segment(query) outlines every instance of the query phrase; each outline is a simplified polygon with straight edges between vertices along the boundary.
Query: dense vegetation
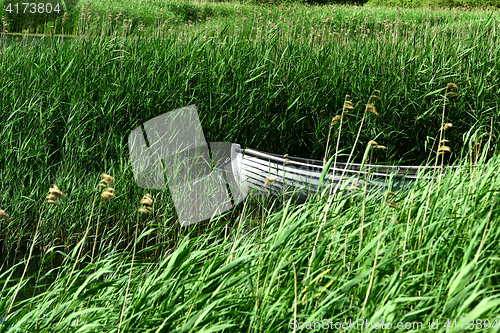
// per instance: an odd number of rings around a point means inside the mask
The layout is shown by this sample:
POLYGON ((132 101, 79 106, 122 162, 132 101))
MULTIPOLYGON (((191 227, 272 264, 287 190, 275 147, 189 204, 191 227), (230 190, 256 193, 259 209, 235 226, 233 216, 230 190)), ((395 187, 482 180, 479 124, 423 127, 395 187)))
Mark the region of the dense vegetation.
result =
MULTIPOLYGON (((290 18, 310 18, 324 15, 333 8, 328 5, 337 4, 346 4, 351 5, 349 11, 355 10, 364 13, 370 13, 373 18, 385 20, 389 18, 392 22, 395 18, 395 10, 390 8, 408 9, 420 7, 437 16, 447 17, 450 12, 442 9, 451 9, 462 12, 461 18, 464 22, 466 17, 477 17, 478 11, 496 11, 500 6, 500 0, 367 0, 311 0, 307 1, 295 0, 277 1, 273 0, 212 2, 202 1, 185 1, 181 0, 171 1, 142 0, 130 1, 112 0, 86 1, 68 0, 64 1, 68 6, 62 4, 62 0, 40 0, 36 2, 44 5, 41 14, 21 13, 21 11, 31 11, 32 7, 26 7, 21 0, 6 0, 0 3, 0 17, 4 18, 2 30, 12 33, 22 33, 27 30, 31 33, 61 33, 64 25, 64 33, 75 34, 81 18, 79 10, 82 6, 86 8, 88 14, 91 6, 91 19, 94 24, 101 23, 98 19, 105 19, 110 15, 114 18, 120 14, 121 22, 125 19, 130 20, 131 25, 134 30, 143 24, 147 29, 153 26, 160 10, 165 17, 177 16, 179 22, 196 21, 201 21, 206 24, 208 19, 214 20, 224 24, 234 22, 238 15, 238 11, 253 22, 255 4, 260 4, 259 8, 265 13, 268 9, 277 14, 279 8, 290 9, 294 8, 295 15, 286 15, 290 18), (53 10, 50 14, 44 12, 48 3, 53 10), (57 8, 61 11, 56 12, 57 3, 61 4, 57 8), (378 6, 389 7, 382 10, 378 6), (71 8, 67 12, 60 9, 71 8), (309 6, 311 4, 322 6, 309 6), (14 7, 17 2, 19 7, 14 7), (76 2, 78 8, 74 8, 76 2)), ((333 19, 343 21, 345 16, 340 10, 338 15, 328 15, 333 19)), ((421 20, 424 16, 422 11, 418 11, 414 19, 421 20)), ((412 11, 403 10, 403 14, 412 15, 412 11)))
MULTIPOLYGON (((32 108, 49 107, 48 114, 56 128, 49 146, 55 151, 61 151, 62 116, 70 112, 72 101, 78 100, 84 109, 104 109, 107 114, 120 115, 111 121, 106 117, 96 126, 107 127, 123 142, 121 131, 127 131, 156 114, 177 108, 188 103, 196 103, 211 140, 228 141, 273 152, 322 157, 331 118, 339 112, 346 94, 350 95, 359 113, 372 90, 381 90, 381 101, 376 105, 381 117, 371 120, 361 142, 378 139, 389 148, 381 160, 404 160, 408 163, 419 164, 427 159, 428 151, 439 128, 442 93, 449 81, 459 86, 458 96, 448 101, 446 120, 455 126, 449 137, 453 148, 452 160, 459 155, 464 143, 463 135, 471 130, 489 132, 491 118, 498 120, 500 60, 499 17, 494 13, 437 12, 405 10, 383 10, 341 7, 322 8, 310 13, 303 7, 283 8, 245 12, 233 7, 234 21, 205 19, 202 12, 186 17, 157 12, 153 25, 136 25, 119 14, 109 17, 96 15, 93 6, 81 15, 84 19, 75 30, 88 38, 82 43, 60 43, 58 38, 47 41, 53 48, 43 46, 10 48, 3 53, 3 79, 6 86, 15 84, 23 89, 4 95, 4 112, 21 100, 33 100, 32 108), (111 38, 102 39, 101 35, 111 35, 110 30, 116 31, 111 38), (48 85, 51 89, 38 89, 36 85, 48 85)), ((93 136, 88 136, 83 146, 92 147, 88 154, 93 157, 97 152, 110 151, 105 142, 95 145, 93 136)), ((360 116, 354 112, 346 128, 353 134, 360 116)), ((342 136, 342 147, 349 147, 354 141, 353 135, 342 136)), ((81 129, 85 133, 91 124, 87 122, 81 129)), ((121 151, 111 154, 117 159, 121 151)))
POLYGON ((49 36, 42 41, 33 41, 25 33, 17 42, 0 35, 0 259, 0 331, 52 332, 57 331, 183 331, 278 332, 291 330, 290 321, 350 320, 421 322, 439 320, 467 318, 493 323, 500 309, 499 288, 498 157, 500 18, 496 12, 388 9, 335 6, 252 7, 247 5, 171 3, 164 9, 137 6, 131 11, 107 8, 104 2, 79 8, 54 27, 54 33, 77 33, 76 37, 49 36), (227 141, 271 152, 322 159, 324 155, 334 156, 336 144, 327 144, 329 129, 335 141, 340 130, 339 146, 344 160, 353 146, 353 157, 360 162, 371 139, 388 148, 374 151, 372 159, 380 163, 424 164, 438 155, 459 170, 440 179, 419 181, 409 193, 365 193, 362 188, 347 196, 321 195, 300 206, 283 199, 250 198, 227 214, 189 228, 179 229, 168 191, 151 191, 151 200, 134 184, 128 156, 127 137, 131 130, 151 118, 192 103, 197 105, 207 141, 227 141), (98 186, 102 171, 114 177, 101 180, 107 191, 98 186), (341 127, 331 119, 345 111, 341 127), (376 89, 374 106, 365 107, 376 89))

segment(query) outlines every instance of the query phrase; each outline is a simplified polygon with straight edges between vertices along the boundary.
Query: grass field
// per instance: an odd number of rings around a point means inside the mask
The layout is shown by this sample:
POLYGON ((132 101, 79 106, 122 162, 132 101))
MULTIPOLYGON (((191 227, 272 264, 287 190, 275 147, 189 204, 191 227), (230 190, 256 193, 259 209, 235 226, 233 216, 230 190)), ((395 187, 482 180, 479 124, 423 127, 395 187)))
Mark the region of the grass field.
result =
POLYGON ((102 1, 70 13, 43 42, 32 44, 21 34, 17 43, 0 39, 0 210, 0 319, 0 331, 149 332, 278 332, 298 330, 297 322, 366 320, 372 322, 423 322, 423 331, 444 332, 446 319, 456 320, 458 333, 464 319, 473 319, 474 330, 489 324, 491 332, 500 332, 498 188, 498 128, 500 113, 500 17, 497 12, 333 6, 258 7, 233 3, 203 4, 173 2, 164 7, 150 0, 123 5, 102 1), (339 153, 342 161, 354 147, 352 158, 361 162, 370 139, 388 148, 373 151, 372 162, 410 164, 456 164, 459 170, 433 181, 421 180, 407 193, 364 194, 363 189, 350 196, 319 196, 299 206, 280 198, 250 198, 228 213, 191 227, 179 229, 169 191, 149 191, 151 199, 134 183, 128 155, 127 138, 129 132, 152 117, 196 103, 207 141, 227 141, 274 153, 321 159, 339 153), (373 109, 365 106, 376 89, 379 99, 372 99, 373 109), (429 321, 439 320, 439 330, 429 329, 429 321), (332 124, 333 117, 342 114, 343 120, 332 124), (74 37, 56 35, 62 31, 74 37))

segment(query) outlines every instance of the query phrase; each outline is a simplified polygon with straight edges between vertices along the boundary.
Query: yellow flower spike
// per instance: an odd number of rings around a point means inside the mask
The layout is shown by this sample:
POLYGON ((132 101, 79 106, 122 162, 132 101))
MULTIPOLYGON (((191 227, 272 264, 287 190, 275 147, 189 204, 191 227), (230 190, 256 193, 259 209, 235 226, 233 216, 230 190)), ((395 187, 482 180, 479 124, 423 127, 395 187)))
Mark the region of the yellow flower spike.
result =
POLYGON ((58 199, 63 198, 64 195, 60 189, 55 185, 53 185, 49 190, 47 195, 46 196, 47 201, 49 204, 58 205, 60 204, 56 202, 58 199))
POLYGON ((103 178, 104 179, 100 181, 110 185, 114 185, 114 178, 111 176, 107 174, 103 173, 99 176, 103 178))
POLYGON ((376 116, 379 117, 379 115, 377 111, 376 110, 375 106, 374 106, 370 104, 370 105, 367 106, 367 110, 376 116))
POLYGON ((10 221, 9 216, 5 211, 0 209, 0 218, 2 218, 7 222, 9 222, 10 221))
POLYGON ((346 109, 345 113, 346 112, 348 112, 347 109, 354 109, 354 107, 352 103, 353 102, 347 101, 344 104, 344 109, 346 109))
POLYGON ((153 202, 150 196, 149 197, 145 196, 141 199, 140 203, 143 204, 151 205, 153 202))
POLYGON ((358 184, 354 184, 352 185, 347 189, 348 191, 359 190, 359 186, 358 184))
POLYGON ((373 140, 370 140, 367 145, 372 145, 373 147, 371 148, 376 149, 386 149, 387 147, 382 145, 378 145, 378 143, 373 140))
POLYGON ((146 193, 142 198, 140 202, 140 204, 145 205, 144 207, 140 207, 138 210, 139 213, 151 214, 151 210, 150 207, 146 207, 153 204, 153 200, 150 194, 146 193))
POLYGON ((342 116, 340 115, 335 115, 337 116, 333 117, 332 122, 332 124, 337 121, 341 120, 342 118, 342 116))
POLYGON ((267 178, 266 176, 265 181, 263 186, 265 186, 270 183, 274 183, 275 181, 275 179, 268 177, 267 178))
POLYGON ((114 188, 106 187, 108 188, 105 188, 101 195, 101 202, 106 202, 113 197, 115 197, 115 196, 114 192, 113 194, 114 188))
POLYGON ((441 154, 443 154, 446 150, 446 152, 450 152, 451 154, 451 148, 447 146, 443 146, 439 147, 438 151, 438 155, 441 154))
POLYGON ((61 190, 55 185, 54 185, 49 189, 47 197, 50 195, 54 196, 58 199, 63 197, 64 196, 61 190))
POLYGON ((397 223, 398 223, 400 222, 396 219, 392 217, 389 217, 389 219, 397 223))
POLYGON ((152 211, 146 208, 140 208, 139 207, 138 212, 148 214, 152 213, 150 212, 152 211))
POLYGON ((389 200, 388 200, 384 203, 387 205, 393 208, 398 209, 399 209, 399 206, 393 202, 389 200))

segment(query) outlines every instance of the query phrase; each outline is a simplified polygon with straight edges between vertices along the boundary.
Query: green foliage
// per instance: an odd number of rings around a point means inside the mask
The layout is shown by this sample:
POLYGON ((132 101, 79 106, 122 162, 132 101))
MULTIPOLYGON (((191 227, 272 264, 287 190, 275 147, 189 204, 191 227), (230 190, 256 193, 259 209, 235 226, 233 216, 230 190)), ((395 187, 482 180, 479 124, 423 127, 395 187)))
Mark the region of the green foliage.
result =
POLYGON ((500 8, 500 1, 498 0, 440 0, 442 1, 437 1, 435 5, 437 5, 443 7, 468 7, 472 8, 477 7, 496 7, 500 8))
MULTIPOLYGON (((10 221, 0 221, 0 318, 5 315, 19 281, 48 185, 57 184, 66 195, 60 206, 50 206, 42 219, 29 274, 23 281, 13 309, 0 330, 49 332, 69 330, 109 332, 117 329, 124 302, 123 331, 182 331, 279 332, 290 330, 296 305, 298 321, 359 319, 393 321, 425 321, 440 318, 490 318, 499 313, 499 221, 498 126, 500 115, 499 21, 498 13, 365 8, 338 6, 256 7, 230 4, 172 5, 147 17, 132 16, 153 2, 117 10, 92 4, 93 17, 80 21, 81 9, 69 15, 65 32, 73 30, 79 36, 46 38, 35 43, 21 36, 19 43, 0 35, 0 207, 10 215, 10 221), (197 105, 207 141, 229 141, 270 152, 323 159, 331 118, 340 113, 347 93, 355 108, 345 115, 339 149, 351 148, 371 91, 382 90, 375 104, 379 117, 368 113, 354 154, 359 162, 370 139, 389 149, 373 152, 376 162, 422 163, 436 152, 431 145, 439 135, 443 107, 446 121, 454 124, 445 134, 459 171, 433 181, 422 179, 406 194, 397 193, 391 200, 400 210, 384 203, 379 194, 338 196, 326 210, 327 198, 317 198, 299 206, 279 200, 261 203, 253 197, 226 215, 180 231, 169 191, 153 191, 153 216, 139 222, 141 232, 128 295, 125 299, 136 220, 136 203, 144 192, 134 184, 126 140, 130 131, 151 118, 189 104, 197 105), (93 190, 102 171, 114 176, 116 197, 101 210, 96 259, 90 264, 91 245, 84 244, 77 264, 75 246, 82 240, 91 211, 93 190), (449 82, 458 85, 457 95, 444 95, 449 82), (186 23, 197 8, 202 17, 186 23), (318 241, 313 261, 310 256, 318 234, 318 241), (363 214, 363 239, 358 221, 363 214)), ((88 243, 93 243, 97 222, 92 219, 88 243)), ((331 138, 336 138, 338 127, 333 126, 331 138)))
MULTIPOLYGON (((130 251, 120 252, 110 243, 92 265, 82 259, 70 280, 69 275, 75 256, 71 253, 52 271, 41 269, 41 273, 31 276, 25 300, 18 301, 0 329, 43 332, 66 331, 114 331, 118 326, 122 306, 125 302, 122 332, 134 332, 224 330, 230 332, 281 332, 299 328, 299 322, 344 322, 346 318, 374 322, 420 322, 427 323, 437 318, 465 318, 476 328, 498 328, 496 316, 500 310, 498 283, 500 279, 498 232, 500 228, 497 207, 500 203, 498 193, 500 178, 497 169, 500 159, 497 155, 488 163, 477 168, 470 168, 464 160, 461 168, 437 181, 420 180, 407 194, 397 193, 392 199, 400 208, 393 208, 381 202, 379 194, 369 194, 364 201, 365 221, 362 240, 358 222, 363 200, 361 195, 339 196, 333 200, 331 209, 325 210, 326 198, 319 198, 299 206, 288 203, 280 209, 271 209, 281 204, 281 199, 268 203, 250 200, 241 213, 243 221, 226 230, 223 221, 217 218, 208 223, 204 232, 193 238, 196 229, 184 230, 176 242, 159 242, 158 246, 170 249, 153 258, 154 246, 141 250, 142 259, 136 261, 131 274, 130 293, 126 293, 131 257, 130 251), (327 218, 318 239, 316 256, 310 261, 317 228, 326 210, 327 218), (252 215, 257 217, 257 224, 247 219, 252 215)), ((4 315, 18 281, 12 277, 14 268, 4 268, 0 275, 1 287, 0 317, 4 315)), ((163 217, 157 216, 145 221, 141 236, 158 233, 163 217)), ((49 265, 50 251, 42 256, 44 265, 49 265)))
MULTIPOLYGON (((268 151, 322 159, 328 128, 332 115, 338 114, 346 94, 351 95, 356 108, 347 118, 347 135, 342 137, 341 148, 352 145, 356 126, 369 93, 375 89, 381 90, 381 101, 376 106, 381 117, 369 117, 366 129, 361 135, 361 143, 374 139, 388 147, 383 160, 406 160, 414 165, 425 161, 438 129, 443 101, 441 89, 449 82, 457 83, 459 95, 449 100, 445 119, 454 125, 449 137, 457 157, 464 146, 462 134, 474 126, 488 130, 491 116, 498 123, 498 78, 499 18, 485 13, 463 13, 398 10, 351 9, 347 7, 334 7, 309 13, 303 8, 273 8, 254 13, 241 11, 233 22, 226 18, 180 22, 180 17, 173 18, 171 12, 165 13, 142 32, 137 20, 110 18, 97 25, 91 18, 75 29, 88 37, 84 43, 62 42, 57 38, 43 42, 54 48, 14 45, 3 49, 2 85, 24 87, 14 94, 5 94, 3 102, 4 119, 18 120, 21 128, 35 127, 20 114, 42 109, 50 117, 44 128, 54 127, 56 136, 49 140, 55 163, 68 154, 73 144, 89 149, 80 156, 90 168, 95 163, 91 159, 102 150, 117 161, 125 157, 110 142, 122 142, 124 133, 142 121, 181 106, 196 103, 203 114, 202 119, 207 135, 214 141, 229 141, 268 151), (104 118, 98 126, 88 121, 77 127, 84 134, 75 141, 64 115, 75 113, 83 120, 86 113, 94 114, 95 110, 102 110, 104 118), (105 128, 111 131, 109 143, 100 137, 105 128), (33 100, 29 107, 18 103, 23 100, 33 100), (99 39, 104 34, 112 38, 99 39), (151 33, 159 38, 150 39, 151 33)), ((15 130, 2 139, 14 142, 15 130)), ((359 159, 362 155, 362 150, 355 152, 359 159)), ((34 150, 32 157, 41 153, 34 150)))
MULTIPOLYGON (((20 204, 29 223, 11 231, 17 235, 12 239, 24 239, 36 222, 37 210, 34 202, 24 202, 26 197, 42 197, 44 190, 34 184, 62 181, 67 189, 92 184, 95 174, 105 171, 120 174, 129 197, 137 195, 129 164, 126 138, 130 131, 151 118, 189 104, 197 105, 207 140, 233 142, 270 152, 323 159, 331 117, 340 113, 345 95, 350 94, 355 108, 346 117, 340 143, 341 150, 352 146, 368 94, 376 88, 382 91, 376 105, 380 118, 369 114, 354 155, 360 162, 366 142, 374 139, 389 148, 375 155, 379 162, 399 161, 406 164, 425 164, 440 127, 444 88, 449 81, 458 85, 458 96, 449 98, 446 104, 445 122, 454 123, 447 135, 453 152, 450 161, 469 154, 465 133, 488 133, 493 117, 493 135, 498 135, 500 88, 498 84, 499 58, 498 18, 476 13, 439 13, 439 18, 426 12, 363 9, 358 11, 344 6, 309 14, 303 8, 256 12, 255 24, 245 11, 238 15, 239 23, 218 20, 195 22, 190 27, 174 21, 168 12, 153 31, 125 30, 123 20, 105 22, 102 32, 91 20, 77 29, 86 35, 73 40, 54 38, 33 44, 27 39, 20 43, 1 47, 0 80, 2 103, 0 116, 0 159, 0 193, 20 204), (282 15, 288 15, 287 23, 278 21, 282 15), (71 172, 70 178, 59 176, 71 172)), ((67 210, 74 219, 60 226, 66 236, 85 227, 85 199, 67 210)), ((491 149, 496 150, 499 142, 492 140, 491 149)), ((82 198, 87 195, 75 189, 75 194, 82 198)), ((332 137, 336 137, 338 127, 334 127, 332 137)))
POLYGON ((379 6, 396 7, 394 6, 409 7, 413 8, 416 7, 420 7, 424 5, 424 0, 369 0, 367 3, 368 6, 379 6))

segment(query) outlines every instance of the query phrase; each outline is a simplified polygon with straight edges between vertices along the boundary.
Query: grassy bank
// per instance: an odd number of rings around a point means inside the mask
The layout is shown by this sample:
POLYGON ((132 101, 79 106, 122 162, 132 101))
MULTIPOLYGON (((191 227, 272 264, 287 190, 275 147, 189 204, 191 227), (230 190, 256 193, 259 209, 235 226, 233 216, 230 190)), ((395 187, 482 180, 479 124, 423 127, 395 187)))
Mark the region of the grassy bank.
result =
MULTIPOLYGON (((381 91, 375 105, 378 114, 367 117, 354 154, 355 160, 360 161, 367 141, 374 140, 388 148, 375 154, 378 163, 422 164, 435 149, 443 111, 446 106, 445 122, 454 124, 447 132, 451 154, 446 153, 446 160, 452 162, 461 156, 470 156, 470 142, 487 142, 484 133, 497 134, 500 109, 498 17, 486 15, 474 22, 462 20, 458 13, 455 21, 439 23, 424 17, 420 23, 386 20, 379 23, 368 18, 366 25, 352 26, 345 20, 343 29, 330 19, 319 17, 312 21, 280 19, 277 13, 256 13, 255 23, 242 17, 231 26, 180 25, 172 19, 158 26, 151 37, 143 31, 128 31, 126 21, 120 21, 119 28, 110 25, 101 30, 91 24, 80 27, 81 37, 65 42, 56 37, 34 45, 22 43, 1 47, 1 147, 1 190, 4 206, 19 217, 14 228, 3 228, 4 232, 15 236, 4 241, 3 251, 25 248, 33 231, 38 210, 37 201, 29 198, 43 198, 46 189, 41 185, 54 183, 71 192, 74 204, 67 206, 56 229, 48 228, 45 242, 58 237, 64 245, 75 244, 84 228, 89 210, 87 199, 98 174, 104 171, 115 175, 121 187, 114 208, 127 208, 131 198, 141 195, 132 180, 126 139, 130 131, 149 119, 186 105, 197 104, 207 141, 224 141, 275 153, 323 159, 332 117, 340 113, 346 94, 355 107, 346 115, 339 146, 343 153, 353 145, 369 94, 376 89, 381 91), (448 82, 453 82, 459 87, 445 101, 444 94, 448 82)), ((109 223, 134 224, 120 213, 111 216, 109 223)), ((492 140, 489 155, 496 151, 498 143, 492 140)), ((334 138, 340 126, 337 122, 332 129, 334 138)), ((118 234, 110 234, 111 239, 118 240, 118 234)))
MULTIPOLYGON (((0 206, 10 217, 0 221, 0 317, 8 315, 1 331, 11 326, 26 331, 115 331, 119 325, 123 331, 232 331, 276 332, 290 330, 290 321, 366 319, 372 321, 424 321, 449 318, 490 319, 499 311, 498 290, 498 158, 500 20, 497 13, 387 10, 354 7, 294 8, 273 7, 260 11, 238 6, 225 18, 202 14, 198 19, 174 15, 165 8, 149 25, 133 18, 131 23, 125 11, 97 17, 94 3, 74 26, 76 38, 49 37, 39 44, 0 42, 0 206), (299 207, 279 199, 263 203, 250 199, 225 215, 193 227, 180 230, 168 191, 152 191, 151 214, 137 214, 144 191, 135 185, 128 156, 127 137, 131 130, 155 116, 196 103, 207 141, 227 141, 270 152, 323 159, 331 126, 333 139, 341 128, 331 120, 342 112, 346 97, 353 105, 344 116, 339 145, 343 161, 356 140, 354 159, 360 161, 370 140, 388 147, 372 154, 377 163, 421 164, 436 157, 442 124, 447 122, 445 160, 460 165, 459 171, 434 182, 420 181, 409 194, 332 197, 317 198, 299 207), (114 177, 113 198, 93 201, 102 171, 114 177), (53 206, 45 199, 49 185, 56 183, 64 194, 53 206), (379 90, 373 109, 365 107, 373 90, 379 90), (356 142, 361 121, 364 125, 356 142)), ((332 138, 326 155, 332 156, 335 150, 332 138)), ((209 5, 227 9, 231 4, 209 5)))
MULTIPOLYGON (((291 331, 295 328, 314 327, 314 332, 341 322, 363 320, 356 328, 363 332, 379 331, 368 327, 366 322, 391 324, 394 329, 398 322, 409 323, 410 331, 459 332, 463 323, 453 324, 453 318, 467 319, 467 325, 478 329, 488 326, 492 332, 498 332, 500 266, 498 241, 500 226, 498 222, 498 190, 500 183, 497 167, 500 161, 497 156, 482 167, 467 167, 438 180, 418 182, 408 194, 335 197, 332 201, 326 196, 299 206, 287 204, 278 210, 272 207, 282 205, 281 200, 255 206, 245 205, 233 228, 227 229, 218 217, 211 222, 205 232, 194 238, 192 233, 181 236, 177 242, 159 242, 138 252, 132 268, 132 241, 127 252, 118 251, 111 243, 89 264, 90 258, 81 258, 82 265, 73 270, 78 248, 70 252, 57 270, 33 276, 31 283, 23 281, 24 289, 34 296, 17 303, 1 329, 5 331, 12 324, 10 331, 48 332, 66 330, 84 332, 108 331, 145 332, 217 331, 234 332, 276 332, 291 331), (166 253, 154 257, 155 246, 171 248, 166 253), (429 329, 429 322, 439 321, 439 329, 429 329)), ((6 313, 19 280, 12 279, 12 269, 3 269, 0 314, 6 313)), ((139 240, 159 233, 163 218, 158 217, 137 219, 141 224, 139 240)), ((47 263, 58 248, 51 248, 44 254, 43 261, 47 263)), ((47 222, 56 220, 59 212, 46 212, 47 222)), ((163 209, 161 205, 153 205, 154 209, 163 209)))

